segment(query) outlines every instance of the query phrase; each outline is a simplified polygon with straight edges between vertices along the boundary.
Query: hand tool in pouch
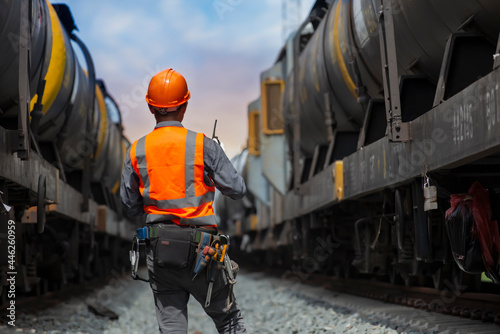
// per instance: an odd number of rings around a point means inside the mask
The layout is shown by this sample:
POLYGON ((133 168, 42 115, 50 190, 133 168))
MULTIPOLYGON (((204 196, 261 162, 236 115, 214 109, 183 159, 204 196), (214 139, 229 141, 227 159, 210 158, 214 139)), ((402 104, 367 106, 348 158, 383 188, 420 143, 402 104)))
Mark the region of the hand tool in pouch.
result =
POLYGON ((192 280, 194 280, 197 276, 207 265, 211 258, 216 251, 209 246, 211 239, 211 235, 207 233, 202 232, 202 236, 198 245, 197 257, 194 265, 192 273, 193 277, 192 280))
POLYGON ((209 282, 206 299, 205 303, 205 307, 208 307, 210 304, 213 286, 217 272, 218 268, 216 268, 217 266, 217 253, 219 248, 219 244, 217 242, 215 245, 215 253, 213 256, 213 261, 210 262, 208 277, 209 282))

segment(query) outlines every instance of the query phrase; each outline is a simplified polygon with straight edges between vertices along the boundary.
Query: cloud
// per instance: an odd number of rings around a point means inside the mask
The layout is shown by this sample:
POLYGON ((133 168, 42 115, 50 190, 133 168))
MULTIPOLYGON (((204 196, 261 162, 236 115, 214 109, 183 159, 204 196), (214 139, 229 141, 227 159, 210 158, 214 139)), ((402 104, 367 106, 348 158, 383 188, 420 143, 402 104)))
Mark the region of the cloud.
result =
MULTIPOLYGON (((104 79, 111 94, 117 100, 123 115, 125 134, 133 141, 152 130, 155 121, 147 109, 144 97, 148 83, 153 73, 172 66, 186 77, 192 96, 184 123, 187 128, 211 135, 214 119, 218 119, 217 134, 225 144, 229 156, 236 155, 246 141, 247 125, 246 117, 248 104, 260 95, 259 74, 272 65, 283 43, 281 33, 281 1, 219 0, 183 1, 179 0, 157 1, 128 1, 66 0, 72 11, 79 29, 78 34, 87 45, 93 57, 98 77, 104 79)), ((305 3, 313 0, 303 1, 303 8, 311 8, 305 3)))

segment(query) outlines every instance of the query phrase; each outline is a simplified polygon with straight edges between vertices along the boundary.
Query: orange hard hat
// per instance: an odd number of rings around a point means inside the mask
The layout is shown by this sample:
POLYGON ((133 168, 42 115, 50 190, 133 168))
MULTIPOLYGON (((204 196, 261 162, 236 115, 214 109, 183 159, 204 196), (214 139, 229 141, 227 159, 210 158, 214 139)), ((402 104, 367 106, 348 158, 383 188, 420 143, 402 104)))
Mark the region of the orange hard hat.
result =
POLYGON ((189 100, 190 96, 190 92, 188 89, 186 81, 182 75, 170 68, 156 74, 151 80, 149 84, 148 91, 146 95, 146 100, 149 105, 159 108, 170 108, 178 106, 189 100))

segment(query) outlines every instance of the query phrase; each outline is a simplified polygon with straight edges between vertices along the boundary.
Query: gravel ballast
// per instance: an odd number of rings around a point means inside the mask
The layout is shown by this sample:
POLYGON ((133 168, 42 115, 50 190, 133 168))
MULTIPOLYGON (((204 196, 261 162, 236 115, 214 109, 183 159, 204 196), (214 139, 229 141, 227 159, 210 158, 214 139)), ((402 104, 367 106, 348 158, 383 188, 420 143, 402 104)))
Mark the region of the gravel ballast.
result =
MULTIPOLYGON (((281 333, 290 334, 313 333, 440 333, 439 328, 432 328, 432 324, 410 323, 419 317, 421 311, 347 295, 340 294, 317 287, 299 285, 276 278, 270 278, 258 273, 245 273, 239 275, 235 291, 249 333, 281 333), (394 310, 404 310, 394 319, 394 310)), ((73 298, 56 306, 39 312, 35 315, 17 314, 16 328, 0 325, 0 333, 142 333, 158 333, 152 291, 147 283, 132 280, 125 276, 121 279, 112 279, 108 285, 84 297, 73 298), (117 321, 95 315, 89 311, 88 305, 96 302, 110 309, 120 317, 117 321)), ((204 334, 213 334, 217 332, 212 322, 195 299, 191 298, 188 308, 189 312, 189 333, 204 334)))

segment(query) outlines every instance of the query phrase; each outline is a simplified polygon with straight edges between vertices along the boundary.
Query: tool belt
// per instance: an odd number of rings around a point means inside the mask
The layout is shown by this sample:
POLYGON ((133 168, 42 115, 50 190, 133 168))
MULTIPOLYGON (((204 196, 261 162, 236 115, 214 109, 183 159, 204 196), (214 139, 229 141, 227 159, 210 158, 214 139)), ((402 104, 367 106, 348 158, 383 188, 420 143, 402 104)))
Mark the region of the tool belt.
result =
POLYGON ((155 265, 160 268, 181 269, 185 268, 194 261, 196 249, 201 239, 203 234, 209 235, 213 235, 217 234, 217 229, 208 227, 184 227, 174 224, 157 223, 151 226, 146 226, 137 230, 137 235, 139 240, 144 239, 146 243, 153 251, 155 265))
POLYGON ((153 225, 149 225, 138 229, 134 238, 130 258, 132 269, 131 275, 133 279, 150 282, 137 275, 139 256, 139 247, 144 244, 153 251, 153 259, 155 267, 175 269, 183 269, 192 264, 193 281, 206 267, 209 286, 205 307, 210 306, 212 287, 218 273, 221 269, 224 285, 230 284, 226 307, 228 313, 233 303, 232 287, 236 282, 236 275, 239 267, 234 261, 230 260, 227 251, 229 247, 229 237, 218 234, 217 228, 201 226, 186 227, 167 223, 158 223, 153 225))
POLYGON ((141 228, 137 229, 137 236, 139 240, 148 240, 154 238, 159 237, 160 233, 167 231, 169 232, 177 230, 189 231, 194 233, 193 241, 200 242, 201 238, 202 232, 212 234, 217 234, 217 229, 213 227, 192 225, 193 226, 184 226, 178 225, 172 222, 159 222, 161 223, 150 224, 141 228))
POLYGON ((144 245, 153 250, 154 264, 159 268, 182 269, 193 263, 196 256, 196 250, 201 240, 203 235, 217 236, 217 229, 213 227, 197 226, 180 226, 174 223, 166 222, 159 223, 148 225, 138 229, 132 241, 132 249, 130 252, 130 258, 132 270, 131 274, 132 278, 142 280, 148 282, 148 280, 143 279, 137 275, 140 252, 140 246, 144 245))

